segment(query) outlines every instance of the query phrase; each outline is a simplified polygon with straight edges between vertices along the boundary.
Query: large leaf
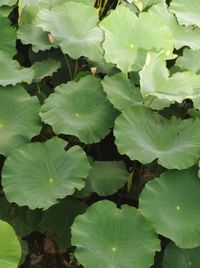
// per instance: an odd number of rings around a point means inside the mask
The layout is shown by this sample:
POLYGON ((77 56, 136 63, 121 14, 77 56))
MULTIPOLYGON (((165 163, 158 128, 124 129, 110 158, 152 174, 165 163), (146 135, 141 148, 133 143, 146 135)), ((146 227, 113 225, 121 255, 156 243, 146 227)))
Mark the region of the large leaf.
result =
POLYGON ((140 69, 143 65, 145 61, 146 55, 146 51, 154 51, 158 52, 164 50, 166 54, 170 56, 172 54, 173 46, 173 38, 171 32, 168 27, 164 25, 164 24, 158 16, 147 13, 140 13, 138 18, 135 13, 128 8, 122 6, 117 8, 117 10, 111 12, 111 14, 103 20, 100 24, 101 28, 105 31, 105 40, 103 44, 105 51, 105 58, 107 62, 111 62, 117 64, 117 67, 126 73, 132 71, 136 71, 140 69))
POLYGON ((127 181, 129 176, 129 174, 126 169, 124 163, 121 161, 95 161, 92 165, 88 178, 86 179, 86 183, 85 188, 82 189, 80 193, 84 196, 90 195, 93 192, 95 192, 101 196, 111 195, 115 193, 118 189, 122 188, 127 181))
POLYGON ((7 223, 3 221, 0 220, 0 267, 5 268, 14 268, 18 267, 21 255, 21 249, 20 244, 14 231, 11 226, 7 223))
POLYGON ((183 249, 179 248, 172 242, 168 244, 165 250, 163 261, 163 268, 185 268, 192 267, 196 268, 200 267, 200 257, 199 259, 200 253, 200 247, 199 247, 192 249, 183 249))
POLYGON ((137 106, 139 107, 133 107, 126 110, 117 118, 114 130, 114 134, 116 138, 116 144, 120 153, 128 155, 133 160, 137 160, 144 164, 149 163, 158 158, 158 163, 169 169, 185 169, 195 164, 198 160, 200 156, 200 123, 199 119, 194 120, 192 119, 182 120, 174 118, 169 120, 156 113, 152 112, 146 108, 137 106))
POLYGON ((39 103, 36 97, 30 97, 22 86, 16 86, 14 87, 5 87, 7 88, 0 87, 0 154, 8 155, 13 150, 25 143, 28 143, 32 137, 39 133, 41 126, 40 127, 39 108, 39 103))
POLYGON ((34 76, 34 71, 29 68, 25 68, 21 67, 17 61, 13 60, 12 59, 7 53, 0 51, 0 85, 4 86, 11 85, 15 85, 18 83, 26 82, 27 83, 31 83, 34 76))
POLYGON ((15 151, 6 159, 3 169, 2 179, 2 183, 5 194, 9 202, 14 202, 21 206, 26 205, 32 209, 39 208, 47 209, 66 196, 73 194, 75 188, 80 189, 84 187, 84 183, 83 178, 88 177, 89 165, 86 155, 80 147, 76 146, 65 152, 64 149, 66 142, 60 139, 55 138, 43 143, 34 143, 26 145, 15 151))
POLYGON ((170 5, 170 10, 174 12, 178 20, 179 24, 183 24, 187 26, 189 25, 193 26, 194 25, 200 26, 200 9, 199 0, 189 0, 191 1, 183 0, 172 0, 171 4, 170 5))
POLYGON ((62 200, 57 204, 53 206, 46 211, 44 212, 42 220, 40 223, 40 227, 41 231, 47 231, 50 235, 54 236, 54 238, 61 248, 71 247, 71 230, 70 228, 76 216, 84 213, 87 207, 85 203, 75 199, 70 198, 66 198, 62 200))
POLYGON ((176 245, 182 248, 192 248, 200 246, 200 216, 199 212, 200 208, 200 181, 197 175, 197 169, 188 169, 181 171, 168 171, 162 174, 161 176, 147 183, 140 197, 140 210, 144 216, 152 222, 158 233, 174 241, 176 245))
POLYGON ((185 72, 180 72, 176 73, 169 77, 169 72, 166 66, 165 60, 163 59, 162 55, 153 53, 148 53, 145 65, 141 71, 139 72, 140 76, 141 92, 144 97, 149 95, 157 97, 160 99, 166 99, 170 101, 174 101, 181 102, 187 98, 195 98, 200 96, 200 76, 194 73, 189 71, 185 72))
POLYGON ((37 25, 45 31, 50 32, 55 38, 64 53, 75 59, 77 59, 83 56, 87 57, 92 60, 99 59, 102 53, 101 43, 103 39, 103 33, 97 25, 98 21, 98 12, 92 7, 80 3, 70 2, 58 6, 51 10, 45 9, 40 10, 38 14, 37 21, 37 25))
POLYGON ((106 267, 121 268, 128 268, 132 267, 137 268, 143 268, 150 267, 153 262, 153 257, 156 250, 159 250, 159 241, 149 222, 143 217, 137 209, 126 205, 122 206, 121 209, 116 208, 115 204, 109 201, 100 201, 89 207, 86 213, 76 218, 72 227, 72 244, 77 246, 75 255, 80 263, 84 265, 84 267, 91 268, 95 267, 98 268, 106 267))
POLYGON ((156 5, 152 6, 152 8, 148 11, 152 14, 159 16, 159 17, 170 29, 173 35, 175 48, 179 49, 184 46, 188 46, 192 48, 194 50, 200 49, 200 30, 199 28, 195 28, 191 26, 186 27, 182 25, 179 25, 174 15, 169 12, 167 8, 166 3, 162 2, 156 5))
POLYGON ((105 137, 109 133, 109 129, 113 126, 116 115, 116 112, 106 98, 101 86, 100 80, 91 75, 82 78, 77 82, 72 81, 57 87, 54 94, 50 95, 43 106, 40 114, 43 121, 51 125, 56 133, 63 133, 77 136, 82 141, 86 143, 94 143, 105 137))
POLYGON ((2 51, 8 53, 12 58, 16 53, 16 47, 15 49, 16 43, 16 30, 12 27, 10 25, 10 21, 6 18, 0 16, 0 26, 1 24, 0 31, 1 40, 0 43, 0 51, 2 51))

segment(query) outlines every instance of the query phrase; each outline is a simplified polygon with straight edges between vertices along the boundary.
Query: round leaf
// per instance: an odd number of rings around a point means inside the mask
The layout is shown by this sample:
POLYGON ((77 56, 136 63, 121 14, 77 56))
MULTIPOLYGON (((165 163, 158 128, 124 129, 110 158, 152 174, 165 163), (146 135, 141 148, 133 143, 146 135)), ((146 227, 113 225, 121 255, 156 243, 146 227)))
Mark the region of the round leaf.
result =
POLYGON ((66 152, 64 150, 66 142, 60 139, 55 138, 43 143, 34 143, 26 145, 15 151, 6 159, 2 173, 2 183, 5 194, 9 202, 14 202, 21 206, 26 205, 32 209, 39 208, 47 209, 64 197, 73 194, 76 188, 80 190, 84 187, 84 183, 83 178, 87 178, 90 167, 86 155, 80 147, 76 146, 73 147, 66 152))
POLYGON ((18 265, 20 261, 21 253, 21 249, 20 244, 14 231, 11 226, 7 223, 3 221, 0 220, 0 267, 5 268, 16 268, 18 265))
POLYGON ((89 207, 86 213, 76 218, 72 227, 72 244, 77 246, 75 255, 80 263, 84 265, 84 267, 91 268, 95 267, 98 268, 106 267, 119 268, 128 268, 132 267, 137 268, 143 268, 150 267, 153 262, 153 258, 156 250, 159 250, 159 241, 156 234, 147 220, 142 216, 138 210, 132 207, 125 205, 120 209, 116 208, 115 204, 109 201, 100 201, 89 207))
POLYGON ((5 87, 7 88, 0 87, 0 154, 8 155, 13 149, 15 149, 25 143, 28 143, 32 137, 39 133, 40 128, 41 128, 40 124, 39 111, 39 104, 36 97, 30 97, 23 87, 19 86, 13 87, 5 87))
POLYGON ((183 249, 176 247, 177 246, 173 243, 169 243, 166 248, 165 250, 163 262, 163 268, 186 268, 191 267, 196 268, 200 267, 200 257, 199 259, 200 253, 200 247, 192 249, 183 249))
POLYGON ((169 169, 185 169, 195 164, 199 160, 200 154, 200 123, 199 119, 194 120, 192 119, 182 120, 174 118, 168 120, 157 113, 152 112, 148 109, 142 106, 133 107, 126 110, 117 118, 114 129, 114 134, 116 138, 116 144, 120 153, 128 155, 133 160, 137 160, 144 164, 149 163, 158 158, 158 163, 169 169))
POLYGON ((174 241, 176 245, 182 248, 192 248, 200 246, 200 213, 199 215, 200 207, 200 181, 197 175, 197 169, 188 169, 181 171, 168 171, 162 174, 161 176, 147 183, 140 196, 140 210, 144 216, 152 222, 158 233, 174 241))
POLYGON ((177 66, 183 69, 187 70, 192 71, 199 74, 200 72, 200 64, 199 60, 200 54, 200 50, 196 51, 194 51, 191 49, 186 48, 183 52, 183 56, 179 57, 178 58, 176 61, 176 66, 177 66))
POLYGON ((101 86, 100 80, 90 75, 91 76, 82 77, 78 82, 72 81, 57 87, 54 94, 51 94, 42 107, 40 115, 44 122, 52 126, 54 131, 57 133, 62 133, 77 136, 82 141, 86 143, 94 143, 102 139, 108 134, 114 123, 116 116, 116 112, 106 98, 101 86))
POLYGON ((138 18, 135 13, 128 8, 121 6, 123 7, 119 7, 103 20, 100 24, 101 28, 105 31, 105 40, 103 44, 105 51, 105 58, 107 62, 111 62, 117 64, 117 67, 125 73, 132 71, 136 71, 142 68, 142 67, 145 62, 146 54, 147 50, 160 52, 158 51, 164 50, 168 56, 171 54, 173 49, 173 40, 171 32, 167 26, 165 26, 158 16, 147 13, 140 13, 138 18))
POLYGON ((95 192, 101 196, 111 195, 115 193, 118 189, 122 188, 127 181, 128 179, 129 174, 126 170, 125 165, 122 161, 95 161, 93 164, 88 177, 86 181, 85 189, 84 187, 79 193, 85 196, 89 195, 93 192, 95 192))

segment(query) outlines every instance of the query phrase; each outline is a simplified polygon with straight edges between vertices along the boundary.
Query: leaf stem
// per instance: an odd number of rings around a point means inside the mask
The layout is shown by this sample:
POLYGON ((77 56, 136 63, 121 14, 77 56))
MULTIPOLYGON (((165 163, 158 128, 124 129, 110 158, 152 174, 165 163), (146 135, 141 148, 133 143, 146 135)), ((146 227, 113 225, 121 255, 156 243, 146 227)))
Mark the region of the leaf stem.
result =
POLYGON ((149 102, 147 106, 149 109, 151 105, 152 104, 156 97, 154 96, 153 95, 149 102))
POLYGON ((70 66, 69 62, 65 54, 64 53, 64 58, 67 66, 70 78, 72 81, 73 78, 70 66))

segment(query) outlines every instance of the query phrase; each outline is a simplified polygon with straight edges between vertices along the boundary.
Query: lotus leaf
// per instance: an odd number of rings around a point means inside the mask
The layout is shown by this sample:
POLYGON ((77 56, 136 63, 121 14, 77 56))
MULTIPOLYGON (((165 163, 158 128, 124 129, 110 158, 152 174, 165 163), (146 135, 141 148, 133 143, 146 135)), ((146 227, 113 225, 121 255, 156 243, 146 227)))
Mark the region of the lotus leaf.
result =
POLYGON ((132 267, 137 268, 143 268, 150 267, 153 262, 153 258, 156 250, 159 250, 159 241, 149 222, 142 216, 138 210, 130 206, 124 205, 120 209, 116 208, 115 204, 109 201, 100 201, 89 207, 86 213, 76 218, 72 227, 72 244, 77 246, 75 253, 75 255, 80 263, 84 265, 84 267, 91 268, 95 267, 98 268, 106 267, 121 268, 128 268, 132 267))
POLYGON ((169 238, 176 243, 176 245, 182 248, 194 248, 200 246, 200 223, 200 216, 199 212, 200 208, 200 181, 197 175, 197 169, 195 168, 179 171, 167 171, 157 178, 147 183, 140 196, 139 206, 142 214, 152 222, 158 233, 169 238))
POLYGON ((71 147, 66 153, 63 148, 67 145, 65 141, 57 138, 54 138, 44 143, 37 143, 37 142, 26 145, 16 150, 6 159, 2 173, 2 183, 6 197, 9 202, 15 202, 20 206, 27 205, 30 209, 40 208, 47 209, 58 202, 58 199, 61 199, 68 195, 72 195, 75 189, 80 189, 84 187, 84 182, 83 178, 87 178, 90 167, 86 156, 82 149, 78 146, 71 147))

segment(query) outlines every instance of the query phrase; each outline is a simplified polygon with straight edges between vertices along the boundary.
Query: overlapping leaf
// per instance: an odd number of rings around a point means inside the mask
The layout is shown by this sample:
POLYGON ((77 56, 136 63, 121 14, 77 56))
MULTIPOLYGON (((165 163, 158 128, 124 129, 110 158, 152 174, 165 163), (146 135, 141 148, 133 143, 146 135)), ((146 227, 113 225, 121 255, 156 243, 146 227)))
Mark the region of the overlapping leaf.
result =
POLYGON ((187 46, 193 49, 194 50, 200 49, 200 30, 199 28, 195 28, 192 26, 187 26, 187 27, 178 24, 175 16, 169 12, 165 3, 161 2, 156 5, 152 6, 152 8, 148 11, 152 14, 159 16, 159 17, 170 29, 172 33, 174 40, 174 44, 176 49, 180 49, 182 47, 187 46))
POLYGON ((147 183, 140 197, 140 210, 147 219, 151 220, 158 233, 174 241, 176 245, 182 248, 194 248, 200 246, 200 225, 198 224, 200 221, 200 216, 199 212, 200 208, 200 181, 197 175, 197 169, 188 169, 181 171, 168 171, 164 173, 158 178, 147 183))
POLYGON ((166 63, 161 54, 149 53, 148 54, 145 65, 141 71, 139 72, 140 76, 141 92, 144 97, 149 95, 158 97, 160 99, 166 99, 170 101, 174 101, 181 102, 187 98, 192 98, 190 99, 196 98, 200 96, 200 76, 190 71, 176 73, 171 76, 170 77, 169 72, 166 66, 166 63))
POLYGON ((171 102, 167 100, 161 100, 157 98, 154 98, 152 102, 152 96, 149 96, 144 99, 141 94, 141 93, 138 88, 134 85, 134 82, 127 78, 125 74, 121 72, 116 74, 112 76, 106 76, 102 81, 103 89, 106 93, 109 100, 114 106, 118 110, 122 111, 128 108, 133 105, 144 105, 148 107, 150 106, 154 109, 161 110, 165 107, 166 107, 170 106, 171 102))
POLYGON ((186 48, 183 52, 183 55, 179 57, 178 58, 176 61, 176 66, 180 67, 181 69, 191 71, 199 74, 200 72, 200 60, 199 62, 200 56, 200 50, 194 51, 190 49, 186 48))
POLYGON ((20 86, 16 86, 14 87, 5 87, 7 88, 0 87, 0 154, 8 155, 14 149, 30 141, 32 137, 39 133, 41 126, 40 127, 39 108, 39 104, 36 97, 30 97, 26 92, 24 88, 20 86))
POLYGON ((136 71, 140 69, 143 65, 145 61, 147 51, 154 51, 158 52, 162 50, 164 51, 168 57, 172 56, 173 46, 173 37, 171 32, 168 27, 164 24, 158 16, 147 13, 140 13, 138 18, 135 13, 128 8, 122 6, 117 8, 117 10, 111 12, 111 14, 103 20, 100 24, 101 28, 105 31, 105 40, 103 44, 105 51, 105 58, 107 62, 111 62, 116 64, 119 69, 126 73, 132 71, 136 71))
POLYGON ((5 6, 3 5, 8 6, 14 6, 17 2, 17 0, 1 0, 0 6, 5 6))
POLYGON ((5 52, 11 56, 11 59, 16 53, 16 30, 12 27, 10 25, 10 21, 6 18, 0 16, 0 26, 1 24, 0 31, 1 40, 0 45, 0 50, 1 52, 5 52))
POLYGON ((79 82, 72 81, 57 87, 54 94, 50 95, 42 107, 40 115, 43 121, 51 125, 56 133, 62 133, 77 136, 82 141, 86 143, 94 143, 105 137, 109 132, 113 125, 116 117, 116 112, 106 98, 101 86, 100 80, 91 75, 79 79, 79 82))
POLYGON ((172 1, 170 4, 170 10, 174 12, 178 20, 179 24, 183 24, 187 26, 189 25, 194 26, 192 25, 196 25, 200 27, 200 8, 199 1, 197 0, 193 0, 189 1, 185 0, 172 0, 172 1))
POLYGON ((77 59, 83 56, 87 57, 92 60, 98 60, 101 56, 103 52, 101 47, 101 43, 103 40, 103 33, 97 25, 99 20, 97 11, 93 7, 80 3, 70 2, 58 6, 51 10, 45 9, 40 10, 38 14, 37 21, 37 25, 45 31, 50 32, 55 38, 64 53, 75 59, 77 59))
POLYGON ((0 267, 5 268, 16 268, 18 265, 20 260, 21 254, 21 249, 20 244, 15 233, 13 229, 9 224, 5 222, 0 220, 0 267))
POLYGON ((154 113, 144 107, 134 107, 127 109, 117 118, 114 129, 115 141, 120 153, 128 155, 133 160, 137 160, 144 164, 149 163, 158 158, 158 163, 169 169, 185 169, 197 163, 200 157, 200 119, 193 120, 193 119, 182 120, 174 118, 169 120, 156 113, 154 113))
POLYGON ((34 71, 33 70, 29 68, 25 68, 21 67, 17 61, 13 60, 12 59, 9 55, 4 52, 0 51, 0 85, 4 86, 13 85, 13 86, 19 83, 25 82, 27 83, 31 83, 33 79, 34 75, 34 71))
POLYGON ((125 164, 121 161, 95 161, 92 165, 88 178, 86 179, 86 183, 85 188, 82 189, 79 194, 83 196, 85 196, 89 195, 94 192, 101 196, 111 195, 118 191, 118 189, 122 188, 127 181, 128 179, 129 174, 125 168, 125 164))
POLYGON ((200 253, 200 247, 199 247, 192 249, 183 249, 179 248, 172 242, 168 244, 165 250, 163 261, 163 268, 185 268, 192 267, 196 268, 200 266, 200 257, 199 259, 200 253))
POLYGON ((121 207, 121 209, 116 208, 115 204, 109 201, 100 201, 89 207, 86 213, 76 218, 72 227, 72 244, 78 247, 75 252, 75 255, 80 263, 84 265, 84 267, 91 268, 95 267, 100 268, 104 267, 127 268, 133 267, 142 268, 150 267, 153 262, 153 257, 156 250, 159 250, 159 241, 150 224, 140 213, 137 209, 125 205, 121 207))
POLYGON ((26 205, 32 209, 39 208, 47 209, 58 202, 58 199, 61 199, 68 195, 74 194, 75 188, 79 190, 84 187, 84 183, 83 178, 87 178, 90 167, 85 154, 80 147, 76 146, 65 152, 64 148, 66 144, 63 140, 54 138, 44 143, 33 143, 26 145, 15 151, 7 158, 3 168, 2 183, 5 194, 9 202, 14 202, 21 206, 26 205))
POLYGON ((45 231, 52 235, 61 248, 71 247, 71 230, 70 228, 76 216, 84 213, 87 207, 85 203, 75 199, 70 198, 66 198, 62 200, 57 204, 53 206, 46 211, 44 212, 42 220, 40 223, 40 227, 41 231, 45 231))

